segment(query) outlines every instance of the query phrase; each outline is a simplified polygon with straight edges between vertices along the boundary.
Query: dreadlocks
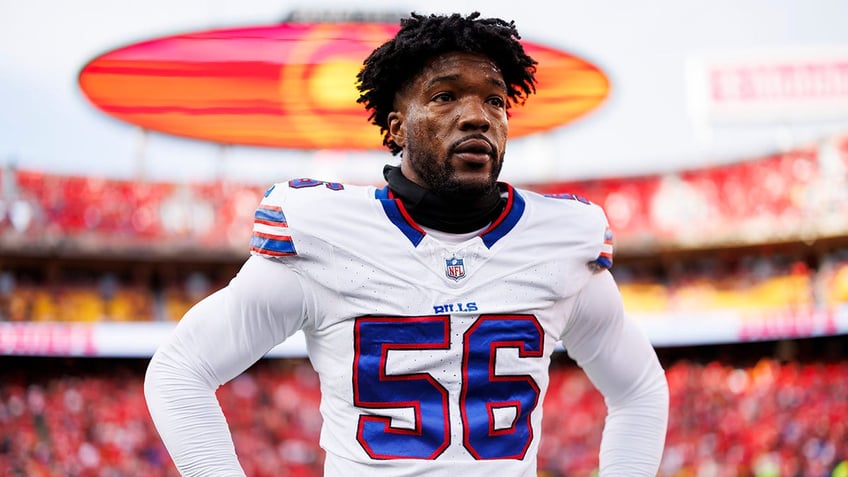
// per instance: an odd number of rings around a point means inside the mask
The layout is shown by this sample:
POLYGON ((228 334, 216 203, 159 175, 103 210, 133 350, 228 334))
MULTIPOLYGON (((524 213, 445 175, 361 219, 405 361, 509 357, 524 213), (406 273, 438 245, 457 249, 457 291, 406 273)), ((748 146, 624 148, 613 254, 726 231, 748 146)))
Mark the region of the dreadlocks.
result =
POLYGON ((427 60, 443 53, 452 52, 466 52, 486 55, 499 67, 507 85, 508 108, 511 104, 522 104, 530 94, 535 93, 535 66, 537 62, 525 53, 514 23, 495 18, 481 18, 478 11, 464 17, 457 13, 449 16, 433 15, 426 16, 412 13, 410 17, 401 20, 401 28, 395 37, 372 52, 364 62, 363 68, 357 75, 357 85, 361 94, 357 101, 371 112, 369 120, 380 128, 384 143, 395 156, 402 150, 392 139, 388 131, 388 114, 393 111, 395 94, 422 70, 427 60))

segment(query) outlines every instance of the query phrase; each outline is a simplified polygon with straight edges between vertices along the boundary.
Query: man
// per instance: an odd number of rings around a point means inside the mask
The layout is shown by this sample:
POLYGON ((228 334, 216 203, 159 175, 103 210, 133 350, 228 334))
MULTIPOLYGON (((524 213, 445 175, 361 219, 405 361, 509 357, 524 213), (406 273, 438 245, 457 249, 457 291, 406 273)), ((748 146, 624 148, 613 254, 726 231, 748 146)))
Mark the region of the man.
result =
POLYGON ((513 23, 473 15, 413 16, 403 21, 398 35, 370 54, 358 76, 361 98, 391 153, 401 155, 400 167, 385 167, 386 188, 378 189, 301 178, 270 187, 256 211, 249 258, 230 284, 193 307, 153 357, 146 376, 145 393, 154 422, 183 476, 244 476, 214 391, 299 329, 306 335, 308 355, 321 380, 323 427, 321 437, 327 476, 534 476, 550 357, 558 340, 605 397, 608 411, 600 452, 600 475, 633 477, 657 474, 667 425, 668 391, 664 373, 648 340, 624 315, 620 295, 611 274, 612 244, 605 216, 600 207, 572 197, 545 197, 498 181, 508 135, 508 108, 535 91, 535 61, 525 54, 513 23))

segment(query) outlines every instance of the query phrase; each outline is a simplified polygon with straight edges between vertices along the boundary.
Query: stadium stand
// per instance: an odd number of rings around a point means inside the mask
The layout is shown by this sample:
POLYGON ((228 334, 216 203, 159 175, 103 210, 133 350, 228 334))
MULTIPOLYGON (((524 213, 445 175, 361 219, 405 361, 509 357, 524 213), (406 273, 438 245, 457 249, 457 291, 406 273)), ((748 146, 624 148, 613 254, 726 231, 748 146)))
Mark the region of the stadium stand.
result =
MULTIPOLYGON (((576 193, 602 205, 608 213, 618 246, 614 268, 628 311, 647 325, 673 328, 658 350, 669 380, 672 403, 668 440, 660 474, 664 477, 780 476, 848 477, 848 320, 848 138, 830 139, 827 155, 812 147, 720 167, 656 176, 526 185, 543 194, 576 193), (744 323, 732 339, 700 343, 680 340, 680 329, 695 337, 707 325, 730 318, 744 323), (822 316, 827 326, 818 329, 809 324, 822 316)), ((173 324, 196 300, 229 281, 245 257, 252 211, 265 187, 227 182, 184 184, 68 176, 6 167, 0 173, 0 352, 0 437, 0 476, 175 477, 176 473, 148 417, 141 390, 146 358, 79 357, 66 342, 56 353, 39 353, 37 347, 11 347, 1 325, 56 324, 173 324)), ((264 359, 218 392, 249 476, 320 476, 323 455, 318 443, 319 423, 317 378, 305 358, 264 359)), ((556 353, 544 411, 547 418, 538 461, 542 477, 590 476, 596 469, 604 403, 580 370, 562 353, 556 353)), ((85 354, 97 355, 97 347, 85 341, 85 354)))
MULTIPOLYGON (((660 354, 667 371, 671 393, 670 426, 660 476, 829 476, 848 459, 848 357, 848 342, 843 336, 811 340, 728 345, 722 348, 665 350, 660 354)), ((170 477, 177 475, 155 432, 144 405, 141 389, 145 360, 70 359, 21 357, 4 359, 0 382, 0 475, 12 477, 81 476, 89 477, 142 475, 170 477)), ((316 377, 306 359, 263 359, 243 375, 221 387, 217 393, 233 432, 236 447, 249 476, 262 477, 285 475, 304 477, 321 475, 323 454, 318 444, 321 419, 318 410, 320 396, 316 377)), ((596 469, 604 403, 581 371, 562 354, 554 362, 550 390, 544 402, 545 426, 539 457, 541 475, 548 477, 589 476, 596 469)))

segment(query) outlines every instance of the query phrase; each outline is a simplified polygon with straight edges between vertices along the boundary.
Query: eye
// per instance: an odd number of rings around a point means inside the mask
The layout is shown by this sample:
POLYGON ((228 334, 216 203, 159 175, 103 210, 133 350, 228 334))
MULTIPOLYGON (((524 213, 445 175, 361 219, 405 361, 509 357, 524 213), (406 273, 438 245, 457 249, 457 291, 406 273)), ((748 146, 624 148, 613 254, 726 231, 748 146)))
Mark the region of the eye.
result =
POLYGON ((505 100, 502 97, 498 96, 494 96, 487 99, 487 102, 492 105, 498 108, 505 108, 506 104, 505 100))
POLYGON ((442 92, 437 94, 432 98, 432 101, 437 102, 449 102, 455 99, 453 95, 453 94, 446 92, 442 92))

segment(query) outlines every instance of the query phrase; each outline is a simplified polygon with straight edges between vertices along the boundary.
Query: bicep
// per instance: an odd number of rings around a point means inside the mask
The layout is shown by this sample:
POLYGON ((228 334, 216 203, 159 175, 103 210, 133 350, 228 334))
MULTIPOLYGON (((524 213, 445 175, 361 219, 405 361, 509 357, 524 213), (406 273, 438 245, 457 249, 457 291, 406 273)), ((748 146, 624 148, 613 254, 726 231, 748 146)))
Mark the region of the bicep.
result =
POLYGON ((205 298, 192 307, 181 320, 173 333, 163 344, 157 354, 164 355, 178 355, 183 363, 201 373, 210 384, 218 385, 228 381, 242 372, 278 344, 290 336, 302 326, 304 319, 303 303, 304 295, 297 275, 285 265, 260 257, 252 256, 245 263, 239 272, 226 287, 205 298))
POLYGON ((260 257, 251 257, 228 286, 203 299, 188 311, 171 334, 163 342, 150 361, 145 378, 144 393, 154 423, 182 475, 244 475, 237 458, 224 416, 215 396, 215 389, 244 371, 275 345, 296 331, 303 323, 303 293, 297 275, 285 266, 260 257))

